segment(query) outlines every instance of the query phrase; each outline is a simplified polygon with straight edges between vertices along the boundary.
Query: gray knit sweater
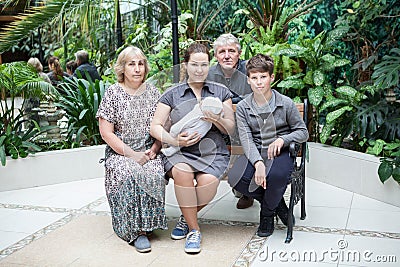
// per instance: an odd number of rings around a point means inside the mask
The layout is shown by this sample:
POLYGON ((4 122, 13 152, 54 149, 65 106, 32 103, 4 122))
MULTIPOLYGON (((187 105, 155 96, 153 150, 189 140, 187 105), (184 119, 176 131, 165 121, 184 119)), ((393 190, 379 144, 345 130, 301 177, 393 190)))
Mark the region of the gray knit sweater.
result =
POLYGON ((287 147, 292 141, 300 143, 305 142, 309 136, 306 126, 294 102, 288 97, 281 94, 275 90, 272 91, 275 97, 275 103, 271 105, 266 105, 264 113, 257 112, 257 107, 254 105, 253 92, 237 105, 236 113, 236 117, 239 135, 242 147, 246 156, 253 165, 258 161, 263 159, 259 151, 266 151, 268 146, 279 137, 284 140, 284 147, 287 147))

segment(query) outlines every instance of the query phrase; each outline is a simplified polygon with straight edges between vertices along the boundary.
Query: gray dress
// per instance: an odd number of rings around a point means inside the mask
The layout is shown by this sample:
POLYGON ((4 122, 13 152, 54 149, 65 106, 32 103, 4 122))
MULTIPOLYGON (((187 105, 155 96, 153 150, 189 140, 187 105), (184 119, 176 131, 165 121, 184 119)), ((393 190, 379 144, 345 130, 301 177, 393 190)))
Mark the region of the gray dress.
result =
MULTIPOLYGON (((161 156, 149 161, 142 166, 132 159, 116 153, 108 145, 106 149, 105 172, 105 188, 112 215, 112 224, 115 232, 119 237, 128 242, 133 242, 141 231, 151 231, 155 229, 167 229, 165 210, 165 192, 164 171, 161 156)), ((160 94, 155 87, 146 84, 146 90, 141 95, 133 96, 126 93, 120 85, 114 84, 108 88, 103 98, 96 116, 102 118, 114 124, 114 133, 135 151, 144 151, 152 146, 154 140, 149 134, 151 118, 153 117, 160 94)))
MULTIPOLYGON (((209 132, 197 143, 188 147, 181 147, 179 151, 171 156, 164 157, 164 167, 167 172, 178 163, 186 163, 192 167, 195 172, 201 172, 213 175, 219 179, 221 179, 226 171, 229 163, 229 153, 221 132, 213 125, 209 132)), ((197 102, 196 96, 186 82, 172 87, 163 94, 158 101, 171 107, 170 119, 172 125, 180 120, 193 109, 197 102)), ((231 98, 232 95, 228 88, 220 84, 206 82, 202 90, 201 99, 209 96, 216 97, 223 102, 231 98)))

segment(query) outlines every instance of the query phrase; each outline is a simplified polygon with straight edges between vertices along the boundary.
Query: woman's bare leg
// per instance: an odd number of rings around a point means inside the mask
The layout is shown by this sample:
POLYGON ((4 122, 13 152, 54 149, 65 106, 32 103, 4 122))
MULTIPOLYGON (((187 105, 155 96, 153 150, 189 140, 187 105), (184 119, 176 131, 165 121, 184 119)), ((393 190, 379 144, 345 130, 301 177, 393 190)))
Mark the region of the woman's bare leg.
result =
POLYGON ((215 196, 217 192, 217 189, 219 184, 219 180, 214 176, 210 174, 201 173, 196 176, 197 182, 196 190, 197 200, 197 206, 198 206, 197 210, 199 211, 209 203, 210 203, 215 196))
POLYGON ((189 227, 189 230, 195 229, 198 230, 200 229, 197 221, 197 199, 195 186, 194 181, 194 174, 190 166, 184 163, 180 163, 175 165, 172 169, 172 174, 174 181, 174 186, 176 198, 180 207, 182 213, 189 227))

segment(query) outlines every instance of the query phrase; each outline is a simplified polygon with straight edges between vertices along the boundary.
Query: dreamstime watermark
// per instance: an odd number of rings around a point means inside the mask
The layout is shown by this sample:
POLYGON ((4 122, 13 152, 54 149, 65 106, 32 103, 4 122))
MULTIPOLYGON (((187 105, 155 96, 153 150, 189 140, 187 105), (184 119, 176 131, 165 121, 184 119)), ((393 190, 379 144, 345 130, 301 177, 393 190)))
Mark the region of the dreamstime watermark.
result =
POLYGON ((348 249, 348 241, 341 239, 337 243, 337 248, 331 248, 324 250, 317 251, 313 249, 307 250, 271 250, 266 246, 258 252, 257 256, 260 261, 267 262, 332 262, 336 263, 338 262, 355 263, 359 262, 366 263, 397 263, 397 255, 379 255, 370 250, 352 250, 348 249))

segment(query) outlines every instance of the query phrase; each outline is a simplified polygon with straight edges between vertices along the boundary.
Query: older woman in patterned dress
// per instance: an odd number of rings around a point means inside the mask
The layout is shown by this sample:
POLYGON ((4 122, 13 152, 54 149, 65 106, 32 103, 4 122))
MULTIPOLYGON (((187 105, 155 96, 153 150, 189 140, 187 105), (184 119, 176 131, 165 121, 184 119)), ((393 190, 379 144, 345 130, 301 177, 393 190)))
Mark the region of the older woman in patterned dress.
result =
POLYGON ((146 76, 149 70, 147 59, 139 48, 131 46, 124 49, 120 54, 114 68, 118 78, 118 82, 107 89, 102 100, 97 114, 101 136, 107 144, 105 166, 105 183, 106 193, 111 210, 113 228, 116 234, 122 239, 135 246, 136 250, 140 252, 147 252, 151 250, 151 246, 146 234, 156 229, 167 229, 165 210, 165 193, 164 170, 162 162, 158 154, 162 144, 150 137, 150 123, 155 111, 156 104, 160 96, 159 91, 153 86, 145 82, 146 76))

